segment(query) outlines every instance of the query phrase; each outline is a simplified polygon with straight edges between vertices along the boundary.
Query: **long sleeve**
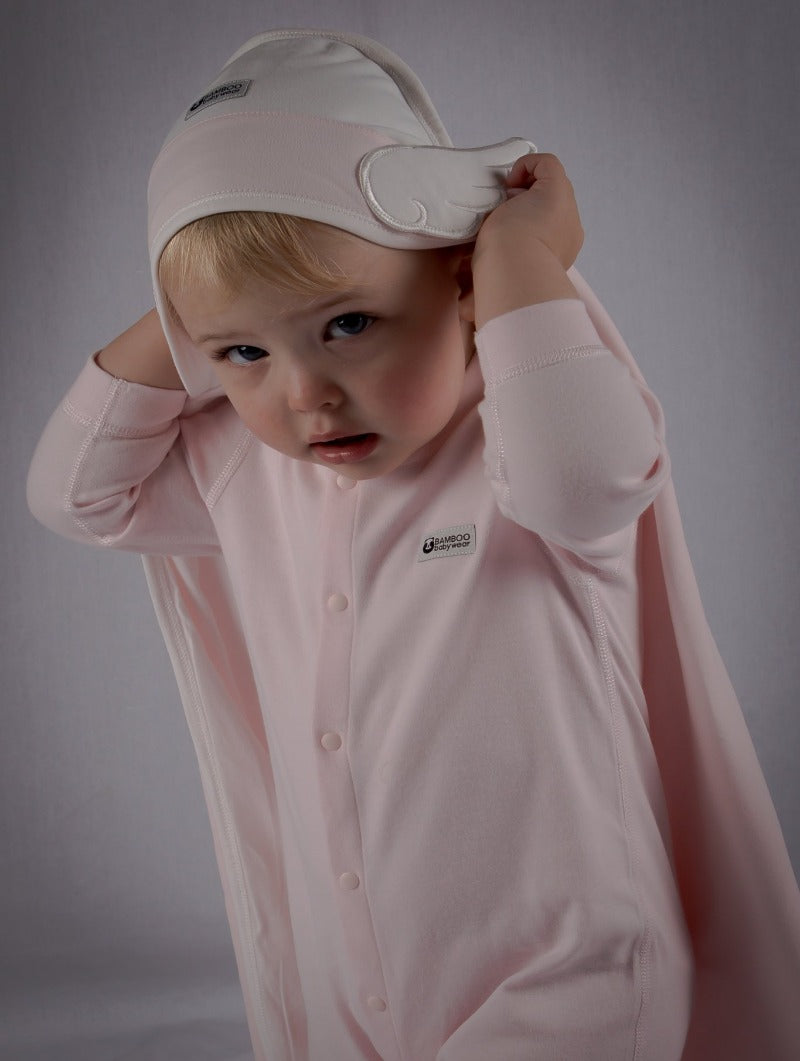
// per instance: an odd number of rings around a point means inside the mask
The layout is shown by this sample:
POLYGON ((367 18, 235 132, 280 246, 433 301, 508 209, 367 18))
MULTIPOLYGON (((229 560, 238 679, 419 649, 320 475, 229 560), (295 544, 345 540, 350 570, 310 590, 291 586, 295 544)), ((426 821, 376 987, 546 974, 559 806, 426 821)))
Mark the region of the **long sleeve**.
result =
POLYGON ((550 541, 591 560, 617 554, 629 528, 653 500, 669 475, 669 460, 664 444, 662 411, 656 399, 603 344, 582 302, 574 298, 528 306, 489 321, 475 337, 485 383, 485 399, 480 407, 486 441, 485 460, 497 502, 503 514, 550 541))
POLYGON ((206 554, 220 551, 210 514, 192 477, 181 440, 180 417, 187 399, 185 392, 148 387, 118 379, 101 370, 93 358, 88 361, 48 423, 33 456, 27 483, 28 504, 34 516, 54 532, 77 541, 139 552, 177 555, 206 554))

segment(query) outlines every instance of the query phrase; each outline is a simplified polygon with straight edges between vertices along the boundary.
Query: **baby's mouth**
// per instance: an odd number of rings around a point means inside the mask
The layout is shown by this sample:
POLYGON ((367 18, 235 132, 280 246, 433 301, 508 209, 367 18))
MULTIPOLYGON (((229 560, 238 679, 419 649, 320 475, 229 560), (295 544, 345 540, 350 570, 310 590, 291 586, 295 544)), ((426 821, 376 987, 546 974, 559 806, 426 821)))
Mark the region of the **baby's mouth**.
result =
POLYGON ((324 460, 330 463, 353 463, 364 459, 372 453, 378 442, 378 435, 374 433, 364 433, 354 435, 338 437, 310 443, 311 448, 324 460))
POLYGON ((361 441, 370 436, 369 433, 360 434, 340 437, 314 443, 313 444, 317 446, 334 447, 343 446, 361 441))

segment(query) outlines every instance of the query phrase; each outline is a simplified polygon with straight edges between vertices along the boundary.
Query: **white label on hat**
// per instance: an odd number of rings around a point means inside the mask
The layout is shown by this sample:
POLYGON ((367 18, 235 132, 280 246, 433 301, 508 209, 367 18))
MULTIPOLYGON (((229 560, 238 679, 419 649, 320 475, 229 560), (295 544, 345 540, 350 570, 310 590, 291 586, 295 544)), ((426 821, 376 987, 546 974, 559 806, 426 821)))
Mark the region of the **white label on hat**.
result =
POLYGON ((224 101, 244 96, 247 92, 251 83, 251 79, 243 79, 225 83, 214 88, 192 104, 185 115, 185 121, 199 111, 205 108, 224 101))

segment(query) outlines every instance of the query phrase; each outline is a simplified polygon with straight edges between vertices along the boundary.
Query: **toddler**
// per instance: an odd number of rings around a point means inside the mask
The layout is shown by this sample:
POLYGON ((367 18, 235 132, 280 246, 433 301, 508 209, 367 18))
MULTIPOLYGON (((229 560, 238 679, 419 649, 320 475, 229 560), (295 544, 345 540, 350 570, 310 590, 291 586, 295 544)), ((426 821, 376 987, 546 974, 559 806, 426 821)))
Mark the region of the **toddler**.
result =
POLYGON ((174 667, 200 764, 257 1061, 612 1061, 706 1061, 797 1056, 800 922, 796 883, 741 714, 703 616, 672 489, 661 409, 603 309, 573 266, 583 235, 571 185, 560 162, 521 139, 469 150, 454 149, 417 77, 394 55, 365 37, 292 29, 249 40, 182 114, 153 166, 149 192, 150 249, 157 308, 88 362, 45 431, 29 471, 29 504, 39 520, 72 539, 142 553, 153 600, 174 667))

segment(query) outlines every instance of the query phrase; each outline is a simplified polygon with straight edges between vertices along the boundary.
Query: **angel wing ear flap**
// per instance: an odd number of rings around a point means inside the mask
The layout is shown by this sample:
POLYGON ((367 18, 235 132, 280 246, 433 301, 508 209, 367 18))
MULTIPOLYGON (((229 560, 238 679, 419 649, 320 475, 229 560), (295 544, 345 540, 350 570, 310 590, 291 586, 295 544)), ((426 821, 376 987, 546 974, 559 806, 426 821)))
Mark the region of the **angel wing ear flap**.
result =
POLYGON ((536 151, 535 145, 524 139, 512 138, 497 144, 471 149, 421 145, 390 145, 374 149, 364 156, 359 167, 359 181, 362 192, 372 212, 386 225, 399 231, 424 234, 457 242, 470 240, 477 232, 485 216, 506 198, 504 180, 516 160, 522 155, 536 151))

